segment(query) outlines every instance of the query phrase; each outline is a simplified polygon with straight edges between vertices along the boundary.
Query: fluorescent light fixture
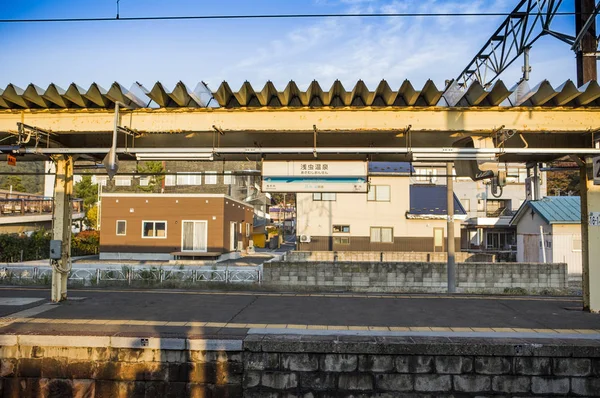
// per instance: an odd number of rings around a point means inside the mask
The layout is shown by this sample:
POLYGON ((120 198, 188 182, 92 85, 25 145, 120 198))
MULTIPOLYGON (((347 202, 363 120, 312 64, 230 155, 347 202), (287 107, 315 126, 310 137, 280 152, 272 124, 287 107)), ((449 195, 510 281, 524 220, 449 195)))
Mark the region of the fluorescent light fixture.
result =
POLYGON ((458 153, 439 153, 413 153, 412 157, 413 161, 440 161, 463 160, 491 161, 496 161, 496 154, 458 153))
POLYGON ((143 161, 146 160, 200 160, 213 161, 213 154, 208 152, 198 153, 158 153, 154 152, 150 153, 146 153, 138 152, 136 155, 137 160, 143 161))

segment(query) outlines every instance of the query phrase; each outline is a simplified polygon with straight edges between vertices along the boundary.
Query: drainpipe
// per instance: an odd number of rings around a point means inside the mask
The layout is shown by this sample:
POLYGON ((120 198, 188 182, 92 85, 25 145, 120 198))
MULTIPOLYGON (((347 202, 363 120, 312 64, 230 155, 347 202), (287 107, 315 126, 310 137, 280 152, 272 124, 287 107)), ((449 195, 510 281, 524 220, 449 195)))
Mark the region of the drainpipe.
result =
POLYGON ((545 263, 547 262, 545 245, 544 238, 543 226, 541 224, 540 226, 540 236, 542 252, 543 263, 545 263))

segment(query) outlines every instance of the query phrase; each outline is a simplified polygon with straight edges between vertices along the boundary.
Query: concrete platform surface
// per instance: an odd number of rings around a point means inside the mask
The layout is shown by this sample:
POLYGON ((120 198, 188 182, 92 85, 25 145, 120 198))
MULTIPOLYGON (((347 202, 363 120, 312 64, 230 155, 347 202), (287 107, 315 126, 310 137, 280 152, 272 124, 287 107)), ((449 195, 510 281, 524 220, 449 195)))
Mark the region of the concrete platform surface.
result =
POLYGON ((600 315, 582 312, 581 297, 555 297, 438 295, 310 294, 287 293, 153 290, 69 289, 69 300, 59 304, 50 304, 47 299, 50 295, 49 289, 14 287, 2 287, 0 294, 0 335, 27 334, 172 337, 238 339, 250 334, 268 333, 314 335, 344 335, 462 337, 484 338, 491 337, 514 338, 571 338, 600 339, 600 315))

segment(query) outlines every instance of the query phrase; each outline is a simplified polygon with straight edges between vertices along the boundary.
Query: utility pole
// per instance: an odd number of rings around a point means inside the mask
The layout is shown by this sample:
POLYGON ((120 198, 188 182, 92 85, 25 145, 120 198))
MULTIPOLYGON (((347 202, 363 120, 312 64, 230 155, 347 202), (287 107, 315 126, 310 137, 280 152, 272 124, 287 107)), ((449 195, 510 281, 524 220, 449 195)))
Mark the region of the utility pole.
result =
POLYGON ((446 163, 447 187, 447 265, 447 271, 448 293, 456 293, 456 275, 455 252, 454 225, 454 203, 453 180, 453 168, 454 164, 451 162, 446 163))
MULTIPOLYGON (((597 80, 597 47, 596 24, 594 19, 582 39, 580 47, 577 51, 576 55, 577 69, 577 80, 578 88, 592 80, 597 80)), ((575 19, 576 36, 577 36, 590 16, 595 11, 595 0, 575 0, 575 10, 576 14, 575 19)))

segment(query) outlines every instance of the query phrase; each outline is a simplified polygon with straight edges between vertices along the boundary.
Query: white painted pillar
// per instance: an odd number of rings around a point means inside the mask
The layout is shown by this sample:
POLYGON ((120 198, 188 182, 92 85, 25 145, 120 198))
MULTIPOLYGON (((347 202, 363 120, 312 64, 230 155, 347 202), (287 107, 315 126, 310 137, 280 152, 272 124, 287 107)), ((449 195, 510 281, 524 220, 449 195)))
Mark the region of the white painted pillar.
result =
POLYGON ((71 202, 73 190, 73 158, 69 156, 57 155, 53 157, 56 166, 56 174, 54 192, 54 203, 53 222, 52 239, 62 241, 61 252, 61 258, 58 260, 52 260, 52 287, 51 298, 53 302, 59 302, 67 299, 67 280, 70 269, 72 209, 71 202))
POLYGON ((585 166, 581 166, 580 173, 581 206, 582 220, 581 226, 582 230, 582 266, 584 310, 598 313, 600 310, 600 226, 596 225, 590 225, 590 216, 594 212, 596 216, 600 215, 600 185, 594 185, 592 175, 592 159, 588 158, 585 166))
POLYGON ((49 198, 53 197, 54 188, 55 182, 55 175, 56 169, 55 165, 53 161, 44 161, 44 172, 53 174, 44 174, 44 196, 49 198))

